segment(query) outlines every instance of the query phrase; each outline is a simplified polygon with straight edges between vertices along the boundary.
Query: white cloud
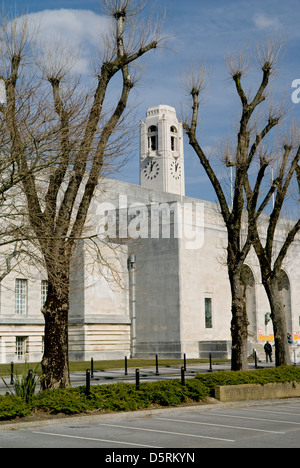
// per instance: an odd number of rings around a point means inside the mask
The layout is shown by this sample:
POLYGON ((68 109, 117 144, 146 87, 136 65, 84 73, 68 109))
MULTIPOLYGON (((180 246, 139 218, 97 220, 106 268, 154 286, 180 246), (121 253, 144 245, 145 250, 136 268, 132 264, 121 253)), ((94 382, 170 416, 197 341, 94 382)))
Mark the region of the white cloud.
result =
POLYGON ((254 20, 255 26, 259 28, 260 29, 267 29, 274 28, 278 29, 280 27, 280 23, 278 19, 273 17, 266 16, 265 14, 259 13, 254 16, 254 20))
POLYGON ((105 17, 100 16, 93 12, 88 10, 81 10, 61 9, 59 10, 45 10, 41 12, 29 15, 30 21, 34 22, 37 21, 41 22, 41 30, 43 34, 51 36, 55 34, 59 35, 64 38, 73 40, 76 42, 81 42, 82 40, 86 40, 96 45, 102 32, 107 30, 109 20, 105 17))
POLYGON ((75 50, 80 51, 75 65, 72 69, 77 72, 87 73, 90 59, 94 56, 95 48, 101 49, 102 45, 102 35, 108 32, 110 25, 110 19, 88 10, 59 9, 57 10, 46 10, 28 15, 29 26, 30 30, 39 29, 38 38, 42 48, 46 48, 50 45, 59 42, 67 48, 70 47, 75 50))

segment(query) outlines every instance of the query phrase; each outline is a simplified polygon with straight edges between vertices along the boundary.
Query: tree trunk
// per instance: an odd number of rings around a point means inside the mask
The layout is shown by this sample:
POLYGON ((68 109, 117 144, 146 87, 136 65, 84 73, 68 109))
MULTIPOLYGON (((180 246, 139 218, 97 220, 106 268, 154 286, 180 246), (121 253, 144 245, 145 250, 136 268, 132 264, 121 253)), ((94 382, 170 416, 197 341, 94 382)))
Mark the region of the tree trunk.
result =
POLYGON ((229 276, 232 296, 232 319, 231 324, 232 346, 232 350, 231 369, 234 371, 244 371, 248 370, 248 326, 249 324, 247 316, 245 299, 244 286, 240 274, 229 272, 229 276))
POLYGON ((45 331, 44 354, 42 361, 42 389, 65 388, 70 386, 68 354, 68 323, 69 301, 69 279, 68 275, 64 275, 64 281, 56 286, 52 284, 50 279, 48 286, 48 292, 46 302, 43 311, 45 322, 45 331))
POLYGON ((273 325, 274 332, 275 350, 275 362, 276 366, 287 365, 291 365, 291 361, 290 357, 288 341, 287 336, 287 328, 285 311, 283 302, 279 291, 277 277, 272 277, 274 278, 263 281, 264 286, 269 300, 271 311, 271 317, 273 325))

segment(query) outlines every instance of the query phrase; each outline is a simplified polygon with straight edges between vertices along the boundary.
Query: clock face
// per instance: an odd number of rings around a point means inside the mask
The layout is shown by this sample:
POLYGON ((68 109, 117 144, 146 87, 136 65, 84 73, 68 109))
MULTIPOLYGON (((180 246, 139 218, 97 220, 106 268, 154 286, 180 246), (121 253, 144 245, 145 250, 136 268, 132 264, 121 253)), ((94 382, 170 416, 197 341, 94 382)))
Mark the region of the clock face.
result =
POLYGON ((144 178, 145 176, 148 180, 152 180, 156 178, 159 174, 159 165, 157 162, 153 161, 149 161, 144 168, 142 172, 143 172, 144 178))
POLYGON ((180 162, 174 161, 173 160, 170 166, 170 171, 174 179, 176 180, 180 179, 181 175, 181 167, 180 162))

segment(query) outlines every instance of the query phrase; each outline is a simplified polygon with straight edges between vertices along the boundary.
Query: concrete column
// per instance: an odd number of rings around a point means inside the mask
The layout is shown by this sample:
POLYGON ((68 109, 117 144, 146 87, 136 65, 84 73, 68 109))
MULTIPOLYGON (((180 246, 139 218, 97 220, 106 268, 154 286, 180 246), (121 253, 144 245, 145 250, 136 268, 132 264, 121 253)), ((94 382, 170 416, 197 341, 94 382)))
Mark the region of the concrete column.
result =
POLYGON ((128 260, 129 278, 129 295, 130 307, 131 329, 131 343, 130 348, 131 354, 131 358, 135 357, 136 351, 136 259, 135 255, 131 255, 128 260))

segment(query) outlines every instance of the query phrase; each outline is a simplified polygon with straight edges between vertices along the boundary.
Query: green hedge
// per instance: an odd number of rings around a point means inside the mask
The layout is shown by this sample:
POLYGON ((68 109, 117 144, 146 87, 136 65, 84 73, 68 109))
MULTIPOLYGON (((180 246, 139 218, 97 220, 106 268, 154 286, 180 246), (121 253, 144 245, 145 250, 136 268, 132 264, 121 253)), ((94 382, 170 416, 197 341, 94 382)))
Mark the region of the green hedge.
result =
POLYGON ((140 384, 140 390, 137 391, 134 384, 121 383, 105 385, 91 386, 89 398, 85 394, 85 387, 41 392, 36 397, 34 403, 35 409, 43 410, 52 414, 64 413, 65 414, 76 414, 84 412, 97 410, 102 411, 133 411, 148 408, 153 405, 168 406, 177 406, 190 400, 195 401, 201 401, 206 399, 209 394, 209 389, 199 381, 195 379, 186 382, 186 386, 182 386, 179 380, 165 381, 150 383, 144 383, 140 384))
POLYGON ((19 417, 24 417, 29 415, 32 413, 32 409, 24 400, 16 396, 8 395, 6 396, 0 396, 0 421, 10 420, 19 417))
POLYGON ((196 379, 208 388, 210 396, 214 396, 214 388, 217 386, 250 384, 259 384, 263 385, 269 383, 281 382, 281 383, 294 381, 295 382, 300 382, 300 368, 289 366, 282 366, 269 369, 259 369, 255 371, 239 371, 235 372, 229 371, 223 371, 209 374, 197 375, 196 379))
POLYGON ((222 371, 205 374, 199 374, 193 379, 186 379, 184 387, 179 380, 160 381, 149 383, 140 383, 140 390, 136 390, 135 384, 120 383, 105 385, 91 385, 89 398, 85 393, 85 387, 47 391, 41 392, 34 396, 30 404, 24 402, 21 398, 10 395, 0 396, 0 420, 8 420, 29 415, 36 411, 43 411, 49 414, 62 414, 71 415, 96 411, 132 411, 149 408, 155 406, 178 406, 185 403, 205 401, 210 396, 214 396, 214 387, 222 385, 235 385, 249 383, 256 383, 265 384, 271 382, 277 382, 300 381, 300 369, 293 367, 280 367, 272 369, 267 369, 245 372, 222 371))

